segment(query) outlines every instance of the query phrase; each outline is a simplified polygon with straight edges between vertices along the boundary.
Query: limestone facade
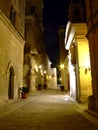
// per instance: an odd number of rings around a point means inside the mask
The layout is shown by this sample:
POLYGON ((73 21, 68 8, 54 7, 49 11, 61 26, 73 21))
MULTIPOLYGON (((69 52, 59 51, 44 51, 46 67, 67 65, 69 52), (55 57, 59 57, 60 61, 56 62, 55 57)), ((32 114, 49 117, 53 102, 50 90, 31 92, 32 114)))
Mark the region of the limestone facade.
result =
POLYGON ((13 99, 18 98, 19 94, 19 88, 22 87, 23 83, 23 54, 24 46, 25 42, 23 38, 24 36, 24 11, 25 7, 24 0, 16 0, 18 1, 12 0, 1 0, 0 3, 0 84, 0 101, 6 101, 10 99, 13 99), (20 7, 23 6, 23 8, 21 11, 20 7), (7 8, 6 6, 7 4, 7 8))
POLYGON ((26 42, 24 50, 24 67, 25 70, 23 71, 27 72, 24 74, 24 85, 29 87, 30 88, 30 92, 32 92, 36 90, 38 86, 39 85, 43 86, 44 84, 44 71, 47 71, 48 68, 47 67, 48 62, 44 47, 43 38, 43 22, 42 24, 43 16, 42 18, 43 5, 42 0, 26 0, 25 20, 25 38, 26 42), (25 66, 29 66, 27 67, 25 67, 25 66), (39 68, 40 67, 42 68, 39 68))
POLYGON ((82 2, 84 1, 80 1, 77 3, 73 0, 72 0, 69 6, 69 21, 66 27, 65 38, 65 48, 69 51, 68 56, 69 61, 68 65, 69 67, 69 80, 70 96, 72 96, 72 97, 80 102, 84 102, 88 100, 88 96, 91 94, 92 94, 91 72, 89 48, 89 46, 87 38, 86 39, 87 29, 85 15, 85 9, 82 2))
POLYGON ((91 74, 90 63, 90 59, 89 50, 88 41, 86 37, 85 36, 87 32, 87 30, 86 23, 74 23, 68 22, 67 27, 65 38, 65 48, 69 51, 68 55, 68 59, 69 63, 68 62, 69 78, 70 96, 74 98, 74 99, 80 101, 78 102, 83 102, 88 101, 88 96, 92 94, 91 74))

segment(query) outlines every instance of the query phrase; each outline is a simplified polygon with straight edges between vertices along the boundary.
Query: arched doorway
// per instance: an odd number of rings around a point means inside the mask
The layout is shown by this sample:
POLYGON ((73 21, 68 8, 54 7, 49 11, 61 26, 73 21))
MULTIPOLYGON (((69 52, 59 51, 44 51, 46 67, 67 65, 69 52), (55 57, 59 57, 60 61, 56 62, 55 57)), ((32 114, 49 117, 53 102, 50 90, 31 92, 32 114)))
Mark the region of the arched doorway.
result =
POLYGON ((9 99, 13 99, 14 97, 14 71, 13 67, 10 67, 9 74, 9 80, 8 93, 8 97, 9 99))

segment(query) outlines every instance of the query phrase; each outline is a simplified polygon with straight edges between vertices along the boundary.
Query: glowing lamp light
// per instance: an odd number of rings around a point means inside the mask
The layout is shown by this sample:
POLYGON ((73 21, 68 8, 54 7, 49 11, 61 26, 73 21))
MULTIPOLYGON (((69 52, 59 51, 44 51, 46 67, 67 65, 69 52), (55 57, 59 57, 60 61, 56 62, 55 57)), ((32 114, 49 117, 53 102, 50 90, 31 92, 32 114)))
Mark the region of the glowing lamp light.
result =
POLYGON ((42 67, 42 65, 39 65, 39 69, 43 68, 42 67))
POLYGON ((61 64, 60 67, 62 69, 64 69, 64 64, 61 64))
POLYGON ((61 81, 62 81, 62 78, 58 79, 61 81))
POLYGON ((46 74, 46 71, 44 71, 44 74, 46 74))
POLYGON ((49 79, 51 79, 51 76, 49 76, 49 79))

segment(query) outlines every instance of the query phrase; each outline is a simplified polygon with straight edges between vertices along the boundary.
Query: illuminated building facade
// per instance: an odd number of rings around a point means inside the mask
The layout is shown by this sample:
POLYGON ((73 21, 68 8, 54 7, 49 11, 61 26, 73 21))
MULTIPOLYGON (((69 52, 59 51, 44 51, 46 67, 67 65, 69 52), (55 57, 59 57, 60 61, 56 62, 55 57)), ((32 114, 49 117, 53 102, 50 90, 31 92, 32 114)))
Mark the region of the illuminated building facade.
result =
POLYGON ((77 4, 73 2, 72 2, 69 7, 69 18, 71 21, 71 22, 69 21, 66 27, 65 40, 65 47, 69 52, 68 56, 69 64, 68 63, 69 69, 69 83, 70 97, 71 95, 74 99, 79 101, 80 102, 84 102, 88 100, 88 96, 92 94, 91 74, 90 62, 89 47, 88 41, 86 37, 87 31, 87 29, 85 19, 83 16, 84 16, 82 3, 81 2, 77 4), (77 16, 77 13, 79 13, 81 14, 77 16), (78 11, 78 12, 76 11, 77 9, 78 11))
POLYGON ((46 74, 48 75, 47 69, 48 71, 49 67, 48 69, 49 60, 45 52, 43 42, 43 30, 42 19, 43 19, 42 15, 42 11, 43 5, 42 0, 26 0, 28 1, 22 0, 0 0, 0 80, 1 84, 0 89, 0 101, 4 101, 20 97, 20 88, 24 86, 29 87, 31 92, 37 89, 38 84, 41 84, 42 87, 45 83, 47 85, 46 79, 45 78, 46 74), (40 70, 39 66, 43 66, 40 70), (46 72, 46 73, 43 72, 47 71, 46 72))
POLYGON ((85 36, 87 33, 87 28, 85 23, 74 23, 68 22, 67 27, 65 38, 65 47, 68 51, 69 50, 68 58, 69 62, 69 78, 70 92, 70 96, 71 96, 75 99, 82 102, 87 101, 89 95, 92 94, 91 77, 90 60, 89 50, 89 46, 87 38, 85 36))
POLYGON ((1 82, 0 89, 0 101, 5 101, 9 99, 13 99, 18 97, 18 91, 21 86, 22 88, 23 82, 23 53, 25 41, 24 40, 24 26, 25 28, 24 20, 25 4, 24 0, 0 0, 0 84, 1 82))
POLYGON ((24 50, 24 78, 23 76, 24 80, 24 86, 28 86, 29 87, 31 91, 35 90, 36 82, 36 78, 38 77, 37 75, 39 68, 38 66, 40 65, 39 60, 41 60, 40 54, 43 49, 42 42, 42 5, 41 0, 26 0, 25 17, 25 38, 26 42, 24 50), (40 48, 42 45, 42 50, 40 50, 40 48))
POLYGON ((24 86, 28 86, 30 88, 30 92, 32 92, 36 90, 38 86, 42 86, 45 84, 44 79, 45 74, 44 71, 47 71, 48 57, 46 55, 43 42, 43 15, 42 17, 43 11, 43 4, 42 0, 26 0, 25 18, 25 38, 26 42, 24 50, 24 86))

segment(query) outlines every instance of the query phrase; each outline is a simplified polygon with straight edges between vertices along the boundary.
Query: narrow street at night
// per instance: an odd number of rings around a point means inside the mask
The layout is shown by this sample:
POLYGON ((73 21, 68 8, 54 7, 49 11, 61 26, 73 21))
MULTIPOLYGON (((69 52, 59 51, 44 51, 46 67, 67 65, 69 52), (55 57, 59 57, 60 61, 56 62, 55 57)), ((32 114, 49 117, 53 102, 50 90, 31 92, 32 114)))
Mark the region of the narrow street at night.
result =
POLYGON ((66 93, 59 90, 48 90, 50 89, 46 90, 37 91, 33 94, 28 96, 28 98, 26 99, 21 99, 9 101, 8 103, 0 105, 0 130, 98 130, 98 118, 96 118, 93 116, 92 116, 85 111, 87 109, 85 105, 83 104, 79 104, 73 100, 73 99, 66 95, 66 93))
POLYGON ((98 0, 0 0, 0 130, 98 130, 98 0))

